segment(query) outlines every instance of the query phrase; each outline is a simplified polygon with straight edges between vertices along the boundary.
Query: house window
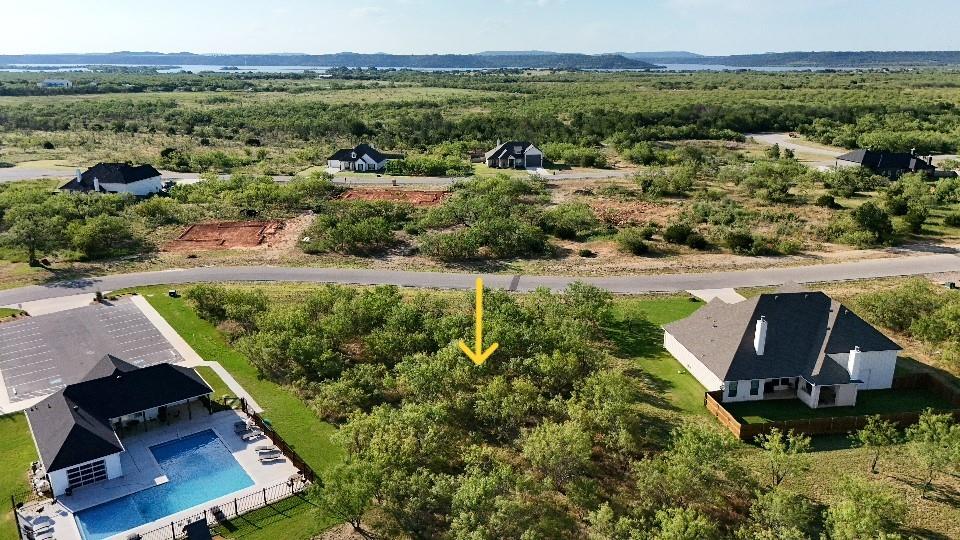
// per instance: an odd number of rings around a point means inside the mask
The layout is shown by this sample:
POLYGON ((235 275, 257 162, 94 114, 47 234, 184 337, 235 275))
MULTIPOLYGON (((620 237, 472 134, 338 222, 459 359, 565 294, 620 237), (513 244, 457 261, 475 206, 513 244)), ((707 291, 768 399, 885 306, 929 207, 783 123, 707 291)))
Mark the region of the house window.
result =
POLYGON ((732 381, 728 383, 728 397, 736 397, 738 392, 738 382, 736 381, 732 381))
POLYGON ((790 378, 781 378, 780 381, 780 385, 785 386, 791 385, 790 384, 790 378))
POLYGON ((813 387, 808 381, 804 381, 803 389, 808 395, 812 395, 813 387))
POLYGON ((759 380, 752 380, 751 383, 750 390, 750 394, 751 396, 755 396, 759 394, 760 382, 759 380))
POLYGON ((67 470, 67 477, 70 488, 74 488, 102 481, 107 479, 106 469, 104 460, 100 460, 71 468, 67 470))

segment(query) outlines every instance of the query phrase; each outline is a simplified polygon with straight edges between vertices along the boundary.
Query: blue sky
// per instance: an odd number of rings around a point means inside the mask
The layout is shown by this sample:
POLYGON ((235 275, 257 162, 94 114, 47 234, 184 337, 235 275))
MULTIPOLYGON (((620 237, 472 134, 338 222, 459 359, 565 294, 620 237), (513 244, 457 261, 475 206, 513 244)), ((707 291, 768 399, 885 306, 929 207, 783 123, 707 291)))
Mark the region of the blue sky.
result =
POLYGON ((55 52, 101 52, 121 50, 264 53, 269 52, 327 53, 344 51, 406 53, 468 53, 481 51, 534 49, 593 53, 619 51, 685 50, 707 54, 732 54, 773 51, 814 50, 955 50, 960 48, 953 35, 960 24, 960 3, 956 0, 356 0, 345 1, 329 0, 0 0, 0 17, 5 21, 0 36, 0 54, 55 52))

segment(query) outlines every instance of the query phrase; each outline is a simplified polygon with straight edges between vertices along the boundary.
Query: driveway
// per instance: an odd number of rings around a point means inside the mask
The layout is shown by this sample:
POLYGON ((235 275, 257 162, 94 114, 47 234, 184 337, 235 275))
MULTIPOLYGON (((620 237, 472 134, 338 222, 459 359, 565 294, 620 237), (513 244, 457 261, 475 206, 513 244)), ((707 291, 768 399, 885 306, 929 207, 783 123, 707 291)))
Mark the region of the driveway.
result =
MULTIPOLYGON (((541 276, 487 274, 482 276, 487 287, 512 291, 529 292, 541 287, 560 291, 575 282, 583 282, 619 294, 631 294, 767 286, 793 282, 799 283, 824 282, 939 273, 960 271, 960 256, 945 253, 819 265, 706 273, 597 277, 541 276)), ((8 305, 14 307, 19 303, 75 294, 114 290, 137 286, 202 282, 304 282, 370 285, 383 284, 420 288, 473 290, 476 274, 462 273, 421 272, 339 268, 302 268, 255 266, 238 267, 209 267, 112 275, 0 291, 0 306, 8 305)))
POLYGON ((790 137, 788 133, 758 133, 754 134, 746 134, 745 137, 752 138, 761 144, 772 146, 777 143, 781 149, 789 149, 799 154, 800 153, 824 159, 831 164, 833 159, 847 152, 847 150, 817 145, 804 139, 790 137))

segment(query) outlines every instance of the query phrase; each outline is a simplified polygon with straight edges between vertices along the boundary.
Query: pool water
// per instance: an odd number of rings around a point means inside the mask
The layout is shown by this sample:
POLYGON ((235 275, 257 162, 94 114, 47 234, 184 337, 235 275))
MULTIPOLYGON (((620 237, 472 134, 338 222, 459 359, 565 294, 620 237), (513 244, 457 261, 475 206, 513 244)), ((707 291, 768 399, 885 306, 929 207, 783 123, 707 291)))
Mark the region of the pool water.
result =
POLYGON ((164 484, 146 489, 118 499, 78 512, 75 517, 84 540, 101 540, 192 507, 254 485, 253 481, 246 473, 223 443, 211 429, 149 448, 169 481, 164 484))

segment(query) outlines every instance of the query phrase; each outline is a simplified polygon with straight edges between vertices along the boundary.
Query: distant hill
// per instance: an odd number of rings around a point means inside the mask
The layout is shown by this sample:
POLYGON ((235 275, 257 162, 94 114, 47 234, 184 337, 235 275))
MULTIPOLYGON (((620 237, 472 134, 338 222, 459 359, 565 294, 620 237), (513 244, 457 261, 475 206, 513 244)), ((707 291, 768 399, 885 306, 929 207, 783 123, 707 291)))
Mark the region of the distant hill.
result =
POLYGON ((737 67, 818 67, 822 68, 859 67, 867 68, 874 67, 919 66, 960 66, 960 51, 826 51, 822 52, 792 52, 721 56, 676 57, 672 58, 662 57, 647 60, 665 63, 726 65, 737 67))
POLYGON ((526 55, 535 56, 550 55, 563 54, 550 51, 530 50, 518 50, 516 51, 485 51, 474 54, 481 56, 521 56, 526 55))
POLYGON ((199 65, 262 66, 369 67, 400 68, 460 69, 534 68, 539 69, 655 69, 659 67, 651 63, 616 55, 590 55, 569 53, 460 55, 456 54, 422 55, 365 54, 348 52, 318 55, 296 54, 220 54, 116 52, 110 53, 0 55, 0 64, 125 64, 142 66, 199 65))
POLYGON ((664 59, 674 60, 677 59, 698 59, 703 58, 703 55, 686 51, 656 51, 652 52, 621 52, 613 53, 627 58, 655 62, 664 59))

